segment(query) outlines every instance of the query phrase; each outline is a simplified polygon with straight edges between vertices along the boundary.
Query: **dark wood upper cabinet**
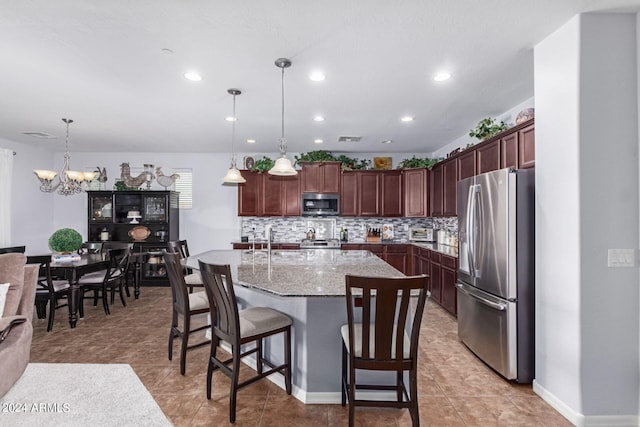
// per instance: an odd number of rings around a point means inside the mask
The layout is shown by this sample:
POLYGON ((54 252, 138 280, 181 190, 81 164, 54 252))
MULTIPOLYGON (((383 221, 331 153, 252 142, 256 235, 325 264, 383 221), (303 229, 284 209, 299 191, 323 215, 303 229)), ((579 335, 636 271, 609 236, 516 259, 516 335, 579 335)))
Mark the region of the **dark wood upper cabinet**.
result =
POLYGON ((262 175, 257 172, 243 171, 241 172, 246 181, 244 184, 238 184, 238 216, 257 216, 261 215, 261 201, 260 195, 262 192, 262 175))
POLYGON ((443 210, 443 192, 442 169, 442 164, 438 164, 431 170, 430 177, 430 216, 442 216, 443 210))
POLYGON ((407 169, 403 171, 404 217, 425 217, 429 216, 428 207, 429 194, 428 187, 428 169, 407 169))
POLYGON ((460 180, 476 175, 476 150, 468 150, 458 157, 458 180, 460 180))
POLYGON ((301 174, 302 176, 302 192, 325 193, 340 193, 340 179, 342 166, 341 162, 303 162, 301 174))
POLYGON ((263 173, 262 188, 262 215, 269 216, 281 216, 283 213, 283 206, 284 194, 282 182, 282 177, 271 175, 267 173, 263 173))
POLYGON ((358 216, 380 216, 381 208, 381 202, 380 198, 381 194, 381 174, 377 171, 363 171, 358 173, 358 197, 359 203, 358 216))
POLYGON ((380 197, 381 203, 381 209, 380 216, 387 217, 397 217, 402 216, 403 210, 402 172, 399 170, 393 170, 389 171, 380 171, 381 181, 381 193, 380 197))
POLYGON ((514 132, 507 135, 500 139, 501 159, 500 164, 500 168, 514 168, 514 169, 518 167, 518 132, 514 132))
POLYGON ((458 164, 455 158, 442 164, 443 193, 442 197, 443 203, 443 216, 457 216, 457 198, 458 164))
POLYGON ((243 176, 247 181, 243 184, 238 185, 238 216, 300 216, 300 203, 301 199, 300 190, 300 181, 298 176, 275 176, 264 173, 260 174, 256 172, 242 171, 243 176))
POLYGON ((501 167, 501 144, 504 139, 496 140, 486 145, 476 148, 477 168, 477 174, 484 173, 500 169, 501 167))
POLYGON ((523 128, 518 131, 518 168, 530 168, 535 166, 535 138, 534 125, 532 124, 523 128))
POLYGON ((358 172, 350 171, 345 171, 342 175, 341 180, 340 203, 340 214, 343 216, 358 216, 358 172))

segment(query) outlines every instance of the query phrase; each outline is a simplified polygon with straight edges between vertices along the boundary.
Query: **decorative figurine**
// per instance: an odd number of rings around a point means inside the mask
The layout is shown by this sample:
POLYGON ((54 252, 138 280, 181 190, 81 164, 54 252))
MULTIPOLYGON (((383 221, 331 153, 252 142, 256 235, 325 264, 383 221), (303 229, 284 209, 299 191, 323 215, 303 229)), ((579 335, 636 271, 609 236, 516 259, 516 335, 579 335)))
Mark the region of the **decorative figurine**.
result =
POLYGON ((121 178, 125 185, 128 187, 138 188, 147 181, 147 172, 142 172, 136 177, 131 177, 130 172, 130 168, 129 163, 123 163, 119 166, 121 166, 121 178))
POLYGON ((180 178, 178 174, 173 174, 169 176, 164 175, 164 174, 161 169, 161 167, 157 167, 156 170, 156 181, 167 190, 167 188, 174 184, 175 181, 180 178))
POLYGON ((96 178, 99 183, 99 189, 102 190, 106 190, 106 182, 108 178, 107 175, 106 167, 103 167, 102 169, 98 166, 97 165, 97 170, 94 172, 97 172, 97 178, 96 178))

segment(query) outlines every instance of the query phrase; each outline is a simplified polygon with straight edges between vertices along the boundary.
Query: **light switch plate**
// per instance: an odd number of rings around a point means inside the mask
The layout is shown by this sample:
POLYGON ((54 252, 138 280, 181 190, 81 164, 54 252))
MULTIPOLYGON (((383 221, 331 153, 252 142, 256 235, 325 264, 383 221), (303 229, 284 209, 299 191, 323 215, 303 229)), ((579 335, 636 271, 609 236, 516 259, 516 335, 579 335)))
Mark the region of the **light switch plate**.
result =
POLYGON ((608 267, 636 267, 636 253, 635 249, 608 249, 608 267))

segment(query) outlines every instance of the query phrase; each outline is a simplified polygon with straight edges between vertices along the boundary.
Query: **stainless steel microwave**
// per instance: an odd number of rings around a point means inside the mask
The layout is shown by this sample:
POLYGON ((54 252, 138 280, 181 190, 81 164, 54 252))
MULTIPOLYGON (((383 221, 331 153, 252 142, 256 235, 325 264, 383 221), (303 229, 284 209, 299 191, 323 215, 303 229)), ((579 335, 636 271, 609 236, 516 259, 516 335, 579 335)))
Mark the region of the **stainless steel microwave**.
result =
POLYGON ((309 193, 302 193, 301 210, 303 216, 320 216, 339 215, 339 194, 309 193))

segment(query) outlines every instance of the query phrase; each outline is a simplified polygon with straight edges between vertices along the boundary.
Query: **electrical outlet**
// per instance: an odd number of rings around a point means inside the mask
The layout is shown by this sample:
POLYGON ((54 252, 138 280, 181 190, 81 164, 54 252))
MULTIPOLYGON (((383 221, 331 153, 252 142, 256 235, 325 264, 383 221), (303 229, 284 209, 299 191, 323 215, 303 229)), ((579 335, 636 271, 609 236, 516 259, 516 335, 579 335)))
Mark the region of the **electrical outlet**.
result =
POLYGON ((292 226, 291 230, 294 231, 298 230, 297 229, 297 225, 294 223, 292 226))
POLYGON ((636 267, 635 257, 636 259, 636 251, 633 249, 608 249, 608 267, 636 267))
POLYGON ((404 224, 404 231, 409 231, 409 226, 408 224, 404 224))

